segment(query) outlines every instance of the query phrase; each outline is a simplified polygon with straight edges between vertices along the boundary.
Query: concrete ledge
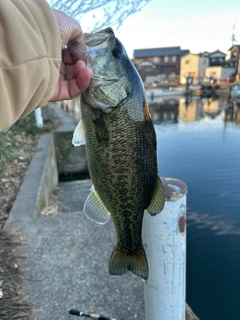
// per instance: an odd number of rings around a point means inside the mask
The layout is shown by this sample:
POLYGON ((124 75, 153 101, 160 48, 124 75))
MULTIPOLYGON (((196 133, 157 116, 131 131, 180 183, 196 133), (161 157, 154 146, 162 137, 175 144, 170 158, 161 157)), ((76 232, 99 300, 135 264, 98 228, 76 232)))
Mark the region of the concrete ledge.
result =
POLYGON ((73 134, 73 132, 75 128, 78 123, 78 121, 65 111, 61 109, 61 107, 60 103, 49 103, 48 105, 50 109, 52 109, 60 120, 61 124, 60 125, 56 130, 56 132, 67 132, 71 131, 73 134))
POLYGON ((72 144, 73 133, 78 123, 79 122, 66 112, 60 108, 60 104, 49 104, 49 106, 55 113, 60 120, 61 124, 54 133, 54 140, 56 151, 57 162, 59 174, 72 174, 77 173, 84 174, 88 174, 88 168, 85 149, 84 144, 78 147, 74 147, 72 144))
POLYGON ((56 160, 54 143, 52 134, 42 135, 24 179, 12 208, 8 219, 5 225, 4 230, 8 229, 12 221, 16 224, 23 219, 26 220, 32 219, 39 215, 44 206, 48 204, 50 194, 57 185, 58 183, 58 173, 56 160))

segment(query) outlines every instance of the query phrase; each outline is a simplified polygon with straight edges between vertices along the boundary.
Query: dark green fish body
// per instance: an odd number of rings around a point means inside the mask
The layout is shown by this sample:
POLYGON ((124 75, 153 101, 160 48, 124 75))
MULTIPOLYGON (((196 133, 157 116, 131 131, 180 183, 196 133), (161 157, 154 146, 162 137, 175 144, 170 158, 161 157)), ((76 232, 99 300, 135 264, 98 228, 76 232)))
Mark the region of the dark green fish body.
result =
MULTIPOLYGON (((86 151, 90 175, 94 186, 85 204, 84 210, 90 218, 100 223, 105 223, 108 219, 109 214, 111 214, 117 235, 117 244, 110 259, 109 270, 110 274, 117 275, 124 274, 129 270, 145 279, 148 277, 148 264, 141 240, 143 215, 145 208, 150 214, 155 215, 163 209, 164 203, 164 192, 158 175, 156 153, 156 136, 148 107, 142 82, 134 66, 127 56, 121 44, 115 37, 111 29, 103 31, 108 34, 108 49, 112 42, 113 48, 107 51, 111 53, 117 47, 121 49, 121 59, 114 57, 121 67, 118 72, 113 68, 108 77, 110 81, 109 88, 105 76, 97 81, 88 89, 94 91, 97 87, 103 85, 105 91, 103 95, 98 88, 97 99, 101 108, 96 102, 93 107, 90 97, 92 93, 87 90, 82 96, 81 105, 82 118, 85 135, 86 151), (103 107, 106 92, 110 88, 109 96, 116 94, 117 98, 110 105, 108 101, 103 107), (125 79, 121 83, 113 80, 121 77, 125 79), (112 77, 111 72, 115 73, 112 77)), ((101 70, 93 70, 98 74, 102 75, 101 70)), ((98 59, 105 53, 99 52, 98 59)))

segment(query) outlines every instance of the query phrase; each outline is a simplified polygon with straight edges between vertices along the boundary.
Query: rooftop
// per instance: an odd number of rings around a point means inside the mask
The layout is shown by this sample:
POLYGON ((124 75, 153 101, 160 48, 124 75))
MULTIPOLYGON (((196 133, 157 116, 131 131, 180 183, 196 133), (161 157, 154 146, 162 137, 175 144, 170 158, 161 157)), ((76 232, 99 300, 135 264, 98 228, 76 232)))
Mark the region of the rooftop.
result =
POLYGON ((141 49, 135 49, 134 52, 134 58, 140 58, 158 56, 175 55, 179 55, 181 56, 186 54, 189 53, 189 50, 182 50, 179 45, 178 47, 167 47, 159 48, 141 49))
POLYGON ((228 50, 230 51, 232 48, 237 47, 239 49, 240 49, 240 45, 233 44, 228 50))

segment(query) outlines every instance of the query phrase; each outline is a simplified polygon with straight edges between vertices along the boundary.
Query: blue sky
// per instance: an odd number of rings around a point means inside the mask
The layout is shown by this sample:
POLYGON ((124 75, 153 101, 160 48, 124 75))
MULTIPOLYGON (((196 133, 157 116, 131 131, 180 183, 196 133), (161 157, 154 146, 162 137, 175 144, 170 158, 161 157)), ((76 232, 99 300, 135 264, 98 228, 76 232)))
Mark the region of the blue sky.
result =
POLYGON ((172 46, 181 46, 182 49, 188 49, 193 53, 197 53, 205 51, 210 51, 220 50, 227 53, 231 45, 231 38, 233 26, 235 22, 235 33, 237 37, 236 43, 240 42, 240 1, 232 0, 225 1, 207 0, 198 1, 188 0, 151 0, 141 11, 127 18, 119 30, 115 32, 118 37, 124 45, 131 58, 134 49, 172 46))
MULTIPOLYGON (((126 48, 128 55, 132 58, 134 49, 162 47, 179 46, 183 49, 188 49, 193 53, 197 53, 205 51, 211 52, 217 50, 227 53, 232 44, 231 39, 234 22, 235 24, 235 32, 237 39, 236 44, 240 44, 240 0, 151 0, 142 10, 128 17, 123 23, 119 30, 114 29, 116 35, 126 48)), ((90 12, 82 17, 80 23, 84 32, 91 32, 93 23, 92 14, 94 13, 90 12)))

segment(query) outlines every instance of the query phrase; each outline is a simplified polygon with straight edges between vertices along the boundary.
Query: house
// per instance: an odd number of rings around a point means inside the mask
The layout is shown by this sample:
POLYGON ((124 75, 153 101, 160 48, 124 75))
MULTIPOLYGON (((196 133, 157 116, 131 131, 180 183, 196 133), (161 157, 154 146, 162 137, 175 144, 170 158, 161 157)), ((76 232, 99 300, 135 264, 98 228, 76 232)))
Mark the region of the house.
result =
POLYGON ((196 54, 190 53, 187 54, 181 57, 180 70, 180 83, 182 84, 186 84, 188 76, 193 77, 194 81, 198 82, 199 79, 204 77, 205 73, 205 69, 208 67, 209 63, 209 54, 205 52, 205 53, 196 54))
POLYGON ((235 72, 235 68, 231 67, 215 66, 211 66, 206 68, 205 75, 206 78, 212 78, 215 80, 221 81, 220 80, 224 81, 228 78, 232 78, 235 72))
POLYGON ((234 67, 235 69, 236 74, 240 75, 240 61, 239 63, 240 55, 240 45, 232 45, 230 49, 227 51, 230 51, 230 56, 229 60, 226 61, 226 65, 229 67, 234 67))
POLYGON ((133 62, 139 73, 143 81, 145 81, 147 77, 151 76, 155 76, 161 78, 170 78, 179 77, 180 73, 180 62, 181 58, 184 54, 189 53, 189 50, 183 50, 179 47, 165 47, 161 48, 141 49, 134 50, 133 58, 133 62))
POLYGON ((225 65, 226 55, 226 54, 218 50, 217 50, 213 52, 208 54, 209 62, 209 66, 223 66, 225 65))

